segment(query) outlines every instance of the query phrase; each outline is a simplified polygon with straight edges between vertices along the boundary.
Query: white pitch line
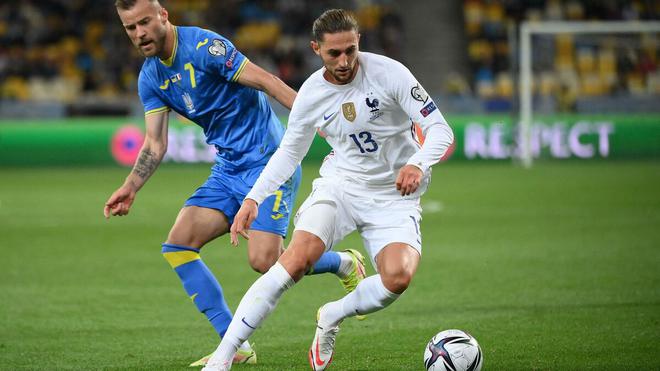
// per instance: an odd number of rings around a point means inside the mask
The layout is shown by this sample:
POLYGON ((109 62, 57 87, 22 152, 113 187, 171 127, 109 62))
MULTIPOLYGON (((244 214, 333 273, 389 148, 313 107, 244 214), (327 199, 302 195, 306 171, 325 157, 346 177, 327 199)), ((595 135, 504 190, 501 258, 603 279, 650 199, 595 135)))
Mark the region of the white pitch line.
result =
POLYGON ((426 200, 422 202, 422 209, 424 214, 440 213, 444 210, 444 206, 442 202, 434 200, 426 200))

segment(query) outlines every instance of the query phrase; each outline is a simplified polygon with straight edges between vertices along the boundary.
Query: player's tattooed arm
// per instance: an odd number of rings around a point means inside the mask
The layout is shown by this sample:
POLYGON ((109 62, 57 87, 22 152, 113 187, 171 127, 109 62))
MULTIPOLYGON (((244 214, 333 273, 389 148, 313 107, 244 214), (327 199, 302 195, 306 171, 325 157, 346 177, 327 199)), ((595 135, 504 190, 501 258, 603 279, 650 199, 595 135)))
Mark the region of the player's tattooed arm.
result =
POLYGON ((139 157, 135 165, 133 170, 138 176, 144 180, 148 179, 154 172, 158 166, 160 162, 160 156, 159 156, 148 148, 144 148, 141 152, 139 157))
POLYGON ((140 151, 138 158, 127 180, 132 189, 136 191, 142 187, 158 167, 164 156, 167 150, 167 140, 168 112, 161 112, 145 116, 146 131, 145 140, 140 151))
POLYGON ((122 185, 114 192, 106 202, 104 206, 104 217, 128 215, 137 193, 155 171, 163 158, 167 150, 167 141, 168 111, 162 111, 145 116, 146 132, 145 139, 136 162, 133 168, 122 185))

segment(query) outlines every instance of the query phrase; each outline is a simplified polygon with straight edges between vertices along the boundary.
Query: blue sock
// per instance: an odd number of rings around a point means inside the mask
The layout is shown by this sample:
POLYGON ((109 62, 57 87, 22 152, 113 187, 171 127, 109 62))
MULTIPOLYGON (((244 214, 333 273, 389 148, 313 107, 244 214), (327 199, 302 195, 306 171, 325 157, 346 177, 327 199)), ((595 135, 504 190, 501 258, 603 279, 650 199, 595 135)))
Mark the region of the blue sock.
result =
POLYGON ((232 313, 228 307, 223 295, 222 288, 212 273, 203 262, 199 254, 199 249, 171 244, 163 244, 162 253, 165 258, 178 275, 186 292, 201 313, 205 314, 209 321, 220 336, 223 337, 232 319, 232 313))
POLYGON ((324 253, 306 275, 311 275, 325 273, 329 272, 332 273, 337 273, 339 269, 340 265, 341 259, 338 253, 334 251, 329 251, 324 253))

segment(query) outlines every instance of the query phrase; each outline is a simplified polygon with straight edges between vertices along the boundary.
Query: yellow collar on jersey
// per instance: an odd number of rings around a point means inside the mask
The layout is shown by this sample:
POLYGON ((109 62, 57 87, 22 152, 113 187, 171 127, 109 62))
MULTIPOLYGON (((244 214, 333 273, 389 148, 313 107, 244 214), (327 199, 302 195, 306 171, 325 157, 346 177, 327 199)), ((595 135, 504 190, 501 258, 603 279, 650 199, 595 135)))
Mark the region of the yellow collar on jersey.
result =
POLYGON ((175 58, 178 47, 178 34, 177 27, 173 25, 172 26, 174 34, 174 44, 173 51, 171 55, 168 59, 164 60, 161 59, 160 62, 164 64, 165 66, 170 67, 171 67, 173 62, 175 58))

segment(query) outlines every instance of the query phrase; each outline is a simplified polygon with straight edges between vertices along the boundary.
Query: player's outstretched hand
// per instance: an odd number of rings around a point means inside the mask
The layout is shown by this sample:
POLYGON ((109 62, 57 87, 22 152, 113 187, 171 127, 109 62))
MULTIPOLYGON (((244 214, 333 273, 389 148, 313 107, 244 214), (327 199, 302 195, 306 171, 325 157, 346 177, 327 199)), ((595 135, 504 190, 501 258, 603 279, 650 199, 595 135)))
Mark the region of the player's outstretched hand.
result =
POLYGON ((396 180, 396 189, 404 196, 414 193, 418 188, 420 184, 423 174, 421 170, 417 167, 413 165, 404 165, 400 170, 396 180))
POLYGON ((239 243, 237 234, 239 234, 249 241, 248 231, 252 223, 256 218, 258 214, 258 206, 255 200, 249 199, 245 199, 235 217, 230 229, 230 234, 231 242, 234 246, 238 246, 239 243))
POLYGON ((134 200, 136 193, 133 188, 126 184, 124 184, 112 194, 105 204, 104 211, 104 215, 106 219, 109 219, 111 215, 114 216, 120 216, 127 215, 132 204, 134 200))

